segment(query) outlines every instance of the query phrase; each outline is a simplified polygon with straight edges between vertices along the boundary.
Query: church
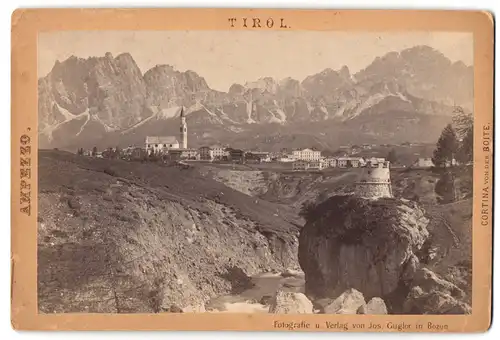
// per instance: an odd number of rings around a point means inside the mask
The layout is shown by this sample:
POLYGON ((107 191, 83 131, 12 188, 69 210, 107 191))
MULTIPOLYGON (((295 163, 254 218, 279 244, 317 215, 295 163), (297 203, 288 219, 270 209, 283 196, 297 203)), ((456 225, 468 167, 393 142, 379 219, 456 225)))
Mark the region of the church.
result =
POLYGON ((147 136, 145 142, 145 147, 148 154, 155 153, 163 153, 169 150, 182 149, 187 149, 187 124, 184 109, 182 106, 180 114, 180 143, 176 136, 147 136))

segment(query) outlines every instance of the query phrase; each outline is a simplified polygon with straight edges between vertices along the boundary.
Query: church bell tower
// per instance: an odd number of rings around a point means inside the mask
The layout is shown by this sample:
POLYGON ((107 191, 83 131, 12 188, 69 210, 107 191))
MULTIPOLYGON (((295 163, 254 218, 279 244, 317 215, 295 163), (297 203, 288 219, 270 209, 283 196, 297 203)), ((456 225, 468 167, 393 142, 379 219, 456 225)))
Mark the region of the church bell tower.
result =
POLYGON ((180 116, 180 136, 181 148, 186 149, 187 149, 187 125, 185 116, 184 112, 184 108, 182 106, 180 116))

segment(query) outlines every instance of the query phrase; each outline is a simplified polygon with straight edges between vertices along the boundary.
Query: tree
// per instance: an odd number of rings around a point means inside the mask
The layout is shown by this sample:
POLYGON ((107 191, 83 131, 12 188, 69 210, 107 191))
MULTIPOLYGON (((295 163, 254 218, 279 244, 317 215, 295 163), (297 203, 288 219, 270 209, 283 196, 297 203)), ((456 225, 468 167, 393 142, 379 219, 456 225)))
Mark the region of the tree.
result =
POLYGON ((473 159, 473 119, 472 114, 466 112, 460 107, 456 107, 454 110, 453 122, 456 128, 457 136, 459 140, 459 146, 457 152, 457 160, 462 163, 470 163, 473 159))
POLYGON ((92 150, 92 156, 95 157, 97 156, 97 151, 98 153, 97 148, 95 145, 92 150))
POLYGON ((457 189, 455 183, 455 175, 450 171, 445 171, 441 176, 435 186, 435 192, 437 195, 437 199, 438 203, 443 204, 451 203, 457 200, 457 189))
POLYGON ((464 138, 467 134, 472 132, 473 128, 473 118, 472 114, 466 112, 460 107, 455 107, 453 113, 453 123, 456 129, 457 135, 460 139, 464 138))
POLYGON ((471 128, 463 138, 460 143, 459 147, 457 151, 457 161, 458 161, 463 164, 467 164, 473 160, 473 131, 471 128))
POLYGON ((386 159, 391 163, 393 164, 396 163, 397 159, 397 155, 395 149, 391 149, 388 154, 386 159))
POLYGON ((83 156, 84 152, 83 148, 79 148, 77 153, 79 156, 83 156))
POLYGON ((439 139, 436 145, 436 149, 434 151, 432 161, 436 167, 445 167, 449 164, 452 165, 456 155, 458 148, 458 142, 455 130, 450 123, 443 130, 439 139))

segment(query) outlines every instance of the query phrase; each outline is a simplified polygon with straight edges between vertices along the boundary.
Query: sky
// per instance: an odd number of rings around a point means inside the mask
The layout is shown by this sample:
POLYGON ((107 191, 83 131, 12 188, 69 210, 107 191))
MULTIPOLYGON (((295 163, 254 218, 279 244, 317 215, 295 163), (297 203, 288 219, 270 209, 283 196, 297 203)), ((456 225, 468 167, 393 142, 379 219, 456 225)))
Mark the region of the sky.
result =
POLYGON ((106 52, 111 52, 114 57, 125 52, 130 53, 143 73, 158 64, 168 64, 180 71, 192 70, 204 77, 210 88, 226 92, 233 83, 241 84, 268 76, 278 79, 289 77, 302 81, 306 77, 328 68, 336 70, 347 64, 352 74, 366 67, 377 57, 392 51, 398 51, 418 45, 428 45, 440 51, 453 62, 460 60, 467 65, 473 65, 473 39, 471 33, 449 32, 405 32, 399 33, 375 32, 295 31, 108 31, 60 31, 54 32, 40 33, 38 39, 38 73, 41 78, 49 73, 56 60, 63 61, 72 55, 84 58, 91 56, 104 56, 106 52))

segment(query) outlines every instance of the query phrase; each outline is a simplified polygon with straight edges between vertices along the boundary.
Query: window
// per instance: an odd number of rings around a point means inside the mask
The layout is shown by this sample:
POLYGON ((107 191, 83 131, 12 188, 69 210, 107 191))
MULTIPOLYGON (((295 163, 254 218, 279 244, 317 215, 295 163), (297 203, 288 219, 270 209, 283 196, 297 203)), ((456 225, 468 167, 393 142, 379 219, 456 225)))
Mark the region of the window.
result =
POLYGON ((158 144, 155 144, 155 147, 158 147, 158 144))
POLYGON ((165 147, 168 145, 164 144, 164 148, 165 147))

